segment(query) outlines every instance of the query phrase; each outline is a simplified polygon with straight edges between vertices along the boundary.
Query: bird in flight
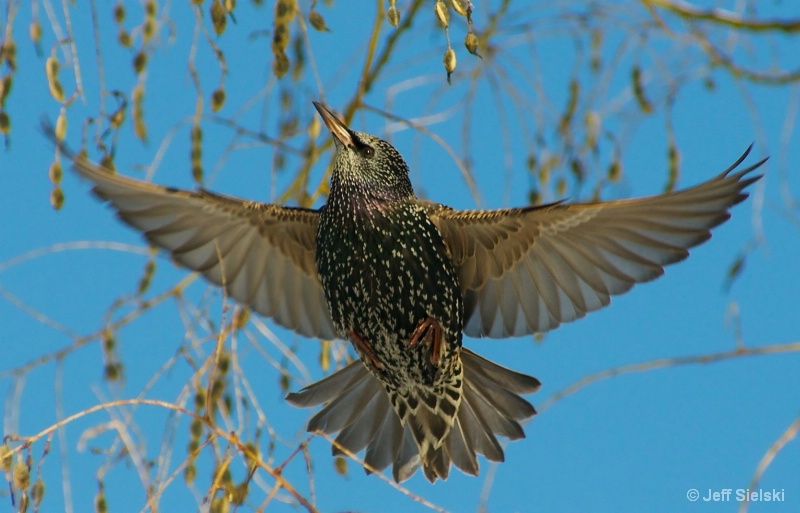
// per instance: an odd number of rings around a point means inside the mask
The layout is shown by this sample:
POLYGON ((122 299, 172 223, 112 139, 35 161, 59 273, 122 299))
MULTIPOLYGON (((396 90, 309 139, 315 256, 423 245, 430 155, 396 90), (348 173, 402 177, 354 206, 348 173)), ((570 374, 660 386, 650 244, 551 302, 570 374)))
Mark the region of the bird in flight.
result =
POLYGON ((663 274, 665 266, 685 259, 689 249, 710 238, 710 230, 730 218, 729 209, 746 198, 745 189, 761 177, 749 174, 766 160, 736 171, 751 149, 722 174, 690 189, 640 199, 576 204, 563 203, 498 210, 462 211, 415 197, 406 162, 394 147, 382 139, 350 129, 322 104, 313 103, 334 138, 335 154, 327 203, 316 210, 241 200, 203 190, 183 191, 125 178, 81 159, 73 160, 78 174, 94 183, 94 193, 111 204, 121 220, 143 233, 149 242, 169 252, 177 264, 200 273, 210 282, 224 287, 229 297, 307 338, 350 340, 359 359, 324 379, 286 397, 297 407, 324 406, 309 421, 308 430, 337 435, 333 455, 364 452, 367 472, 382 472, 391 465, 394 479, 401 483, 421 468, 429 482, 447 478, 452 464, 471 476, 479 474, 478 453, 493 462, 505 459, 498 435, 513 440, 525 437, 520 423, 536 414, 532 405, 520 396, 538 391, 538 379, 501 367, 462 346, 462 336, 504 338, 546 332, 609 304, 612 297, 663 274))

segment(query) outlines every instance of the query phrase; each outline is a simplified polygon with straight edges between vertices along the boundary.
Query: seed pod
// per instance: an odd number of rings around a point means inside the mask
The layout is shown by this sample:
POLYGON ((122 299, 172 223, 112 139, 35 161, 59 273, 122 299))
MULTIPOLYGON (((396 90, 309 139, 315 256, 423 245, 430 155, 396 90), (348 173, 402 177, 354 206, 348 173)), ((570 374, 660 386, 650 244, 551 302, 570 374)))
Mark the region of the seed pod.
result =
POLYGON ((467 16, 467 0, 451 0, 451 3, 456 13, 462 16, 467 16))
POLYGON ((273 71, 278 78, 282 77, 288 72, 290 65, 288 58, 284 53, 280 53, 275 55, 275 59, 273 65, 273 71))
POLYGON ((610 165, 607 172, 607 177, 610 182, 618 182, 621 176, 621 165, 619 160, 616 157, 610 165))
POLYGON ((52 184, 57 185, 61 183, 63 176, 63 169, 59 161, 55 161, 50 167, 48 172, 49 178, 52 184))
POLYGON ((9 38, 0 47, 0 65, 5 61, 8 65, 11 70, 16 70, 16 46, 13 40, 9 38))
POLYGON ((334 466, 335 470, 339 475, 346 476, 347 474, 348 463, 346 459, 341 457, 336 457, 334 461, 334 466))
POLYGON ((42 34, 42 30, 40 25, 37 21, 33 21, 29 26, 29 35, 30 39, 34 44, 38 44, 40 42, 42 34))
POLYGON ((0 470, 4 473, 8 472, 11 468, 12 462, 13 464, 13 459, 10 448, 6 444, 2 444, 0 447, 0 470))
POLYGON ((225 0, 225 8, 228 13, 233 13, 236 7, 236 0, 225 0))
POLYGON ((124 22, 126 14, 124 4, 118 3, 114 8, 113 13, 114 19, 117 24, 121 24, 124 22))
POLYGON ((144 90, 142 85, 137 85, 132 94, 132 115, 134 123, 134 131, 137 137, 144 141, 147 140, 147 133, 146 126, 144 122, 143 105, 144 90))
POLYGON ((191 164, 193 177, 196 183, 202 184, 203 177, 202 156, 202 148, 201 144, 202 140, 202 129, 199 125, 195 125, 191 132, 191 164))
POLYGON ((443 0, 437 0, 435 7, 435 13, 439 21, 443 28, 448 28, 449 22, 449 11, 446 5, 443 0))
POLYGON ((8 135, 10 132, 10 118, 8 114, 4 111, 0 111, 0 134, 4 135, 8 135))
POLYGON ((474 33, 470 32, 466 35, 465 42, 465 46, 468 51, 472 54, 481 58, 483 57, 477 52, 478 44, 478 38, 474 33))
POLYGON ((276 55, 279 53, 284 53, 290 40, 290 34, 288 25, 282 23, 280 24, 276 23, 274 27, 273 41, 272 45, 273 51, 276 55))
POLYGON ((51 192, 50 199, 52 208, 57 211, 61 210, 63 206, 64 202, 64 197, 63 192, 61 188, 57 186, 51 192))
POLYGON ((221 0, 214 0, 210 8, 210 15, 214 31, 217 36, 219 36, 223 34, 226 28, 227 18, 225 10, 220 1, 221 0))
POLYGON ((145 11, 146 17, 153 18, 156 16, 157 12, 157 3, 153 0, 148 0, 145 4, 145 11))
POLYGON ((27 490, 29 485, 31 481, 31 473, 27 465, 21 462, 14 465, 14 470, 13 474, 14 478, 14 487, 18 490, 27 490))
POLYGON ((58 61, 55 57, 52 56, 47 59, 45 67, 46 67, 46 74, 51 95, 60 103, 64 102, 65 97, 63 88, 58 79, 58 75, 60 68, 58 61))
POLYGON ((309 21, 313 28, 318 31, 323 32, 330 32, 330 29, 326 25, 324 18, 317 11, 313 10, 309 13, 309 21))
POLYGON ((41 503, 45 492, 45 488, 44 483, 41 479, 37 479, 32 488, 32 496, 34 504, 38 507, 41 503))
POLYGON ((391 6, 387 13, 387 17, 390 23, 394 28, 398 27, 400 20, 400 14, 396 7, 391 6))
POLYGON ((139 51, 135 56, 133 62, 133 68, 137 75, 141 73, 145 69, 147 62, 147 56, 143 51, 139 51))
POLYGON ((445 69, 447 73, 447 79, 449 85, 451 82, 451 75, 454 71, 456 67, 456 55, 452 48, 448 48, 445 54, 443 61, 445 69))
POLYGON ((290 22, 295 18, 297 7, 296 0, 278 0, 275 5, 275 23, 285 24, 290 22))
POLYGON ((131 38, 129 33, 124 30, 120 30, 118 36, 118 41, 121 46, 125 48, 130 48, 132 44, 131 38))
POLYGON ((197 469, 194 463, 190 463, 185 467, 184 474, 184 479, 187 485, 191 485, 196 478, 197 474, 197 469))
POLYGON ((226 98, 226 94, 224 89, 220 88, 213 92, 211 100, 211 108, 212 112, 217 112, 223 108, 226 98))
POLYGON ((60 142, 64 141, 66 135, 67 129, 67 122, 65 112, 66 111, 62 110, 56 122, 54 133, 56 140, 60 142))
POLYGON ((11 90, 13 83, 13 75, 10 74, 2 78, 4 79, 0 80, 0 107, 2 107, 11 90))
POLYGON ((95 513, 108 513, 108 506, 106 498, 104 491, 104 487, 101 484, 97 494, 94 501, 95 509, 95 513))

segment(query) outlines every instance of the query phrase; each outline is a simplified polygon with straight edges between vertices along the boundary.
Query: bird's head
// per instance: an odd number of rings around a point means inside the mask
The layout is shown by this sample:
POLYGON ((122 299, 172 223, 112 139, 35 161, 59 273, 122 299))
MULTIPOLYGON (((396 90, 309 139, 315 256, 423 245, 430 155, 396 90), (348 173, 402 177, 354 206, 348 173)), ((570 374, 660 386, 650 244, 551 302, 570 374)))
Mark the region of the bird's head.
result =
POLYGON ((362 194, 384 201, 400 200, 415 197, 410 180, 408 167, 401 155, 391 144, 377 137, 364 133, 351 130, 330 111, 319 103, 313 102, 333 137, 336 149, 336 154, 333 171, 332 182, 337 182, 351 194, 362 194))

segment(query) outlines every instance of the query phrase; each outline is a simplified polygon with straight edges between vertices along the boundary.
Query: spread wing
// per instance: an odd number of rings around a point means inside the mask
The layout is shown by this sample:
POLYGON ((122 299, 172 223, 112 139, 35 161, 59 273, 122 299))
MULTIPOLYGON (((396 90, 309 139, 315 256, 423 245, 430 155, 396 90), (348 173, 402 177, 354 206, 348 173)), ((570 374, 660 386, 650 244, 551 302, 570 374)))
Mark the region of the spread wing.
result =
POLYGON ((204 191, 191 192, 165 188, 119 176, 92 165, 84 159, 76 159, 75 166, 77 172, 94 183, 93 193, 110 202, 120 219, 143 233, 151 243, 170 252, 176 262, 201 274, 213 284, 224 285, 229 297, 284 326, 308 337, 333 339, 336 335, 315 265, 315 240, 319 217, 317 211, 244 201, 204 191))
POLYGON ((738 161, 722 174, 702 184, 686 190, 640 199, 570 205, 556 204, 530 208, 490 211, 457 211, 441 205, 423 202, 444 239, 459 274, 465 308, 465 333, 470 336, 499 338, 547 331, 609 304, 611 297, 628 291, 634 284, 649 281, 663 274, 665 266, 682 260, 688 256, 688 249, 710 239, 710 230, 730 218, 729 209, 746 198, 745 188, 761 177, 747 175, 767 159, 740 171, 733 172, 749 153, 749 149, 738 161))

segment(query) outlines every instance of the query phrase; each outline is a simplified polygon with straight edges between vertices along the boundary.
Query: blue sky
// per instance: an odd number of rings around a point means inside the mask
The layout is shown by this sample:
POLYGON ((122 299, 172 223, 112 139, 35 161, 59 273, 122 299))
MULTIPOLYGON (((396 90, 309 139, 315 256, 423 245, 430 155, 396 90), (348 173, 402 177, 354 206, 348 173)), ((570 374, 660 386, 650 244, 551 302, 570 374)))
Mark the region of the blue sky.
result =
MULTIPOLYGON (((539 378, 544 387, 530 399, 537 407, 586 376, 626 365, 728 352, 737 347, 737 327, 746 348, 799 343, 800 224, 786 201, 800 191, 798 136, 794 128, 800 90, 796 85, 776 88, 734 82, 724 69, 706 70, 689 43, 660 37, 626 43, 636 22, 648 19, 639 4, 609 6, 608 32, 601 56, 606 63, 618 58, 618 72, 593 77, 573 42, 569 6, 520 10, 496 40, 502 48, 494 62, 508 72, 523 106, 485 81, 471 84, 468 74, 492 60, 479 61, 462 51, 463 24, 455 24, 451 34, 460 64, 448 88, 440 61, 446 44, 427 7, 365 102, 405 118, 436 117, 425 128, 448 143, 460 157, 469 154, 484 209, 524 204, 534 178, 524 166, 538 136, 555 149, 556 125, 566 103, 569 80, 577 76, 585 92, 577 112, 599 111, 604 128, 621 139, 623 178, 601 189, 605 199, 660 193, 666 182, 666 120, 660 104, 674 79, 682 82, 670 119, 682 160, 679 188, 693 185, 720 173, 755 141, 749 164, 769 155, 764 177, 712 239, 662 278, 615 299, 608 308, 546 335, 542 342, 464 340, 469 347, 492 360, 539 378), (642 116, 630 93, 630 68, 637 61, 646 71, 646 90, 659 107, 654 115, 642 116), (744 271, 728 290, 724 286, 728 266, 753 243, 744 271), (473 114, 466 153, 462 125, 467 111, 473 114)), ((185 360, 175 364, 149 387, 148 382, 187 343, 187 324, 198 339, 209 333, 191 317, 199 307, 218 327, 223 317, 220 293, 197 280, 188 288, 185 301, 166 301, 117 333, 126 378, 124 386, 108 385, 102 380, 103 356, 97 341, 73 352, 59 366, 50 361, 14 381, 10 370, 71 345, 73 337, 98 331, 113 300, 135 293, 148 253, 138 234, 120 224, 70 171, 64 176, 65 207, 60 213, 50 209, 47 172, 54 152, 38 126, 43 115, 54 121, 59 109, 48 93, 42 69, 55 37, 46 29, 41 59, 26 39, 30 11, 24 6, 14 26, 20 65, 8 106, 13 125, 9 146, 0 157, 0 273, 1 365, 4 433, 35 434, 55 422, 58 379, 66 416, 107 400, 143 397, 175 402, 192 374, 185 360), (15 263, 16 257, 62 244, 72 247, 15 263), (126 244, 123 250, 79 248, 83 241, 126 244), (69 332, 48 326, 25 309, 37 311, 69 332)), ((597 382, 549 406, 526 427, 527 438, 507 445, 506 462, 495 467, 482 460, 479 479, 453 472, 449 480, 431 487, 420 474, 404 485, 414 494, 448 511, 475 511, 482 500, 490 511, 732 511, 738 502, 688 502, 686 492, 746 488, 765 452, 798 417, 800 356, 795 351, 627 374, 597 382)), ((168 146, 160 146, 179 121, 190 119, 197 98, 185 65, 194 31, 191 11, 180 1, 170 8, 176 26, 175 41, 164 41, 151 57, 145 108, 150 144, 134 140, 129 120, 121 132, 116 164, 121 173, 141 178, 140 169, 159 159, 154 182, 190 188, 188 124, 181 125, 168 146)), ((254 30, 271 27, 272 11, 242 5, 219 43, 229 62, 225 115, 236 117, 243 126, 275 135, 281 85, 273 80, 268 38, 247 39, 254 30)), ((356 88, 373 19, 373 6, 356 13, 339 3, 332 9, 320 8, 333 32, 308 34, 323 88, 310 78, 294 89, 303 127, 316 115, 310 101, 322 99, 334 109, 343 109, 356 88)), ((276 173, 272 146, 234 139, 229 129, 206 122, 204 157, 209 189, 266 202, 282 194, 297 161, 276 173)), ((407 157, 418 193, 457 208, 474 208, 476 204, 450 155, 432 139, 368 112, 356 115, 352 127, 386 137, 407 157)), ((427 509, 350 462, 346 478, 335 474, 328 441, 317 438, 310 442, 316 503, 321 511, 414 511, 427 509)), ((47 484, 46 510, 62 510, 62 451, 67 454, 73 508, 87 511, 97 490, 96 474, 105 459, 91 450, 111 447, 112 433, 101 433, 81 450, 80 436, 112 419, 99 412, 69 425, 64 446, 55 441, 40 470, 47 484)), ((243 333, 234 342, 238 361, 263 410, 275 443, 274 464, 279 465, 307 437, 303 428, 311 413, 284 404, 275 370, 243 333)), ((81 120, 97 113, 97 85, 88 6, 71 9, 87 94, 70 109, 68 143, 78 147, 81 120)), ((761 490, 785 490, 784 502, 752 504, 750 511, 785 511, 800 508, 800 450, 796 441, 788 444, 762 477, 761 490)), ((100 12, 107 88, 130 90, 134 82, 130 52, 117 48, 109 10, 100 12)), ((791 70, 793 38, 746 39, 734 54, 758 70, 778 65, 791 70)), ((104 479, 112 511, 140 511, 146 505, 141 484, 133 468, 118 464, 104 479)), ((149 458, 158 458, 169 418, 164 410, 140 406, 133 415, 149 458)), ((193 496, 178 478, 162 496, 161 510, 191 510, 209 485, 209 459, 202 460, 193 496)), ((274 336, 296 351, 313 378, 320 378, 319 345, 267 323, 274 336)), ((571 199, 589 199, 615 147, 603 138, 597 160, 587 164, 589 186, 568 189, 571 199)), ((148 299, 168 290, 187 275, 161 256, 148 299)), ((206 99, 218 84, 218 68, 201 38, 197 60, 206 99)), ((308 496, 306 464, 298 456, 287 465, 285 475, 308 496)), ((188 422, 181 421, 168 473, 184 459, 188 422)), ((246 331, 270 357, 281 362, 281 352, 251 324, 246 331)), ((311 185, 320 181, 330 158, 325 154, 312 170, 311 185)), ((248 505, 257 508, 269 493, 252 485, 248 505)), ((719 28, 703 26, 719 45, 732 43, 719 28)), ((303 373, 291 364, 293 391, 303 386, 303 373)), ((759 16, 790 16, 790 9, 777 6, 759 16)), ((61 75, 68 93, 75 89, 68 68, 61 75)), ((117 320, 134 308, 128 303, 110 315, 117 320)), ((271 511, 297 511, 293 506, 272 502, 271 511)), ((287 144, 298 149, 307 141, 302 133, 287 144)), ((481 4, 475 19, 478 29, 487 21, 481 4)), ((663 16, 676 31, 686 31, 677 19, 663 16)), ((552 174, 572 181, 564 164, 552 174)), ((31 451, 36 463, 42 458, 42 441, 31 451)), ((213 340, 204 341, 202 354, 213 351, 213 340)), ((137 5, 129 6, 129 17, 140 17, 137 5)), ((265 452, 270 434, 260 437, 265 452)), ((557 199, 550 186, 544 198, 557 199)))

